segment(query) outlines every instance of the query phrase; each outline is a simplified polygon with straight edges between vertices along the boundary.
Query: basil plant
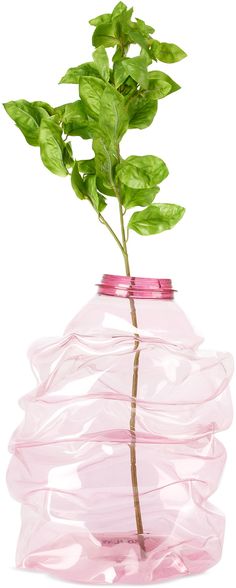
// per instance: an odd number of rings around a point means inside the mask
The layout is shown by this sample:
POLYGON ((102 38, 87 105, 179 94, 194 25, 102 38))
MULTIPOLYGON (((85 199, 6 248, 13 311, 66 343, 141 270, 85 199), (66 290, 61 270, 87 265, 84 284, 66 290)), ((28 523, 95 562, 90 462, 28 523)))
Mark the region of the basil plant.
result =
POLYGON ((30 102, 23 99, 4 103, 5 110, 15 122, 29 144, 39 148, 42 161, 49 171, 60 176, 70 176, 71 184, 77 197, 90 203, 101 222, 106 226, 121 249, 125 262, 126 274, 130 276, 130 271, 127 247, 130 229, 141 235, 153 235, 172 228, 183 216, 185 209, 179 205, 154 201, 160 190, 160 184, 168 175, 168 168, 162 159, 154 155, 131 155, 124 160, 120 152, 120 144, 126 132, 130 129, 144 129, 151 125, 157 113, 158 101, 179 90, 180 86, 166 73, 159 69, 159 62, 168 64, 177 62, 186 57, 186 53, 177 45, 159 41, 153 37, 154 29, 139 18, 132 20, 134 9, 128 9, 124 2, 119 2, 110 13, 100 15, 89 21, 94 28, 92 40, 94 48, 91 61, 70 68, 60 80, 59 84, 73 84, 79 87, 79 99, 69 103, 54 107, 43 101, 30 102), (74 158, 71 139, 76 136, 92 141, 94 157, 88 160, 74 158), (116 198, 118 202, 121 227, 121 238, 117 235, 105 218, 104 213, 110 198, 116 198), (132 44, 137 48, 137 56, 129 58, 129 50, 132 44), (134 208, 140 209, 133 212, 125 225, 125 213, 134 208), (111 64, 108 57, 107 48, 112 48, 114 52, 111 64))

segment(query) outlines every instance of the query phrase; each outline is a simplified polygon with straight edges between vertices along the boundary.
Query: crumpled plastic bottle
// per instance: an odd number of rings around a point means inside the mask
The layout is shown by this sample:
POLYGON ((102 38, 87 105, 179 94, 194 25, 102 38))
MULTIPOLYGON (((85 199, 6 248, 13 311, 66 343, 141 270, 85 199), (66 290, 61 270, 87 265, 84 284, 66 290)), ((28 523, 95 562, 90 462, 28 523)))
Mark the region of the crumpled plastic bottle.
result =
POLYGON ((7 473, 7 485, 12 496, 22 504, 22 524, 16 552, 16 567, 46 572, 65 580, 93 583, 150 583, 203 571, 215 564, 221 556, 224 533, 224 515, 208 501, 218 485, 226 457, 225 448, 214 434, 230 426, 232 419, 232 404, 228 385, 234 367, 231 354, 199 350, 202 339, 195 334, 184 313, 174 300, 171 281, 145 278, 134 278, 105 274, 96 294, 68 325, 62 337, 44 339, 36 342, 29 349, 30 361, 37 380, 36 388, 21 398, 19 403, 25 412, 25 419, 12 435, 9 445, 12 454, 7 473), (132 394, 136 376, 136 400, 132 394))

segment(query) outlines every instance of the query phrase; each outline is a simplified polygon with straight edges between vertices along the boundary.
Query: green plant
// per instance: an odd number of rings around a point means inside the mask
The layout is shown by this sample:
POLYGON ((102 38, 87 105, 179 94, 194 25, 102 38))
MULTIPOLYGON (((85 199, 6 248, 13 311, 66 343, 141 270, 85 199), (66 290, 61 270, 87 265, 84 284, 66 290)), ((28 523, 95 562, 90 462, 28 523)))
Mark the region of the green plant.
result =
MULTIPOLYGON (((110 14, 103 14, 89 21, 95 27, 92 39, 95 48, 92 61, 70 68, 59 82, 79 85, 80 100, 54 107, 43 101, 29 102, 23 99, 5 103, 4 107, 30 145, 39 147, 43 163, 51 172, 60 176, 70 175, 72 188, 79 199, 88 201, 96 213, 100 222, 106 226, 118 245, 124 258, 126 275, 131 276, 127 244, 130 229, 144 236, 159 233, 173 227, 182 217, 185 211, 183 207, 176 204, 153 202, 159 191, 159 185, 167 176, 169 172, 163 160, 153 155, 137 156, 133 155, 124 160, 120 153, 120 142, 128 129, 145 129, 151 124, 157 112, 158 101, 178 90, 180 86, 163 71, 149 69, 153 62, 175 63, 186 57, 186 53, 174 44, 160 42, 152 37, 155 30, 140 19, 132 20, 133 9, 128 9, 123 2, 119 2, 110 14), (71 143, 67 137, 79 136, 86 140, 91 140, 95 158, 88 160, 75 160, 71 143), (120 222, 121 238, 117 235, 103 214, 110 197, 117 198, 120 222), (142 208, 131 215, 125 227, 125 213, 135 207, 142 208), (138 56, 127 57, 131 45, 138 46, 138 56), (114 48, 111 68, 106 48, 114 48)), ((135 432, 136 404, 138 386, 139 348, 139 335, 136 331, 135 338, 130 427, 131 439, 130 449, 131 469, 136 524, 141 550, 144 554, 143 527, 139 496, 136 463, 135 432)), ((138 329, 136 309, 134 300, 130 298, 132 324, 138 329)))

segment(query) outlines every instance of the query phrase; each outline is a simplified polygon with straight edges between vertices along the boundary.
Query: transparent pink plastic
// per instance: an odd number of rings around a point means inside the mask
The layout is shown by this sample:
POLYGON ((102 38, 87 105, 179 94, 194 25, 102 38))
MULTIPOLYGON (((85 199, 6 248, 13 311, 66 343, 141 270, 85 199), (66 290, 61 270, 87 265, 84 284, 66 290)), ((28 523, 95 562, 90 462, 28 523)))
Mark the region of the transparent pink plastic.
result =
POLYGON ((228 385, 233 369, 232 356, 227 353, 210 352, 197 349, 203 340, 196 335, 183 312, 172 298, 174 291, 159 282, 159 289, 153 285, 143 288, 144 297, 138 295, 138 288, 114 286, 104 295, 101 285, 98 292, 67 326, 62 337, 45 339, 34 343, 29 350, 31 364, 37 380, 37 387, 18 401, 25 412, 25 419, 12 436, 9 446, 12 455, 7 474, 7 483, 12 496, 22 503, 22 525, 17 548, 16 567, 47 572, 62 579, 92 584, 133 583, 150 583, 204 571, 220 559, 224 534, 224 516, 207 500, 217 487, 226 458, 225 449, 215 434, 231 425, 232 409, 228 385), (130 449, 131 433, 129 428, 134 355, 134 333, 139 333, 140 359, 139 363, 135 443, 139 497, 144 529, 143 536, 145 551, 141 549, 136 527, 131 477, 130 449), (130 295, 135 299, 138 329, 131 324, 130 295))

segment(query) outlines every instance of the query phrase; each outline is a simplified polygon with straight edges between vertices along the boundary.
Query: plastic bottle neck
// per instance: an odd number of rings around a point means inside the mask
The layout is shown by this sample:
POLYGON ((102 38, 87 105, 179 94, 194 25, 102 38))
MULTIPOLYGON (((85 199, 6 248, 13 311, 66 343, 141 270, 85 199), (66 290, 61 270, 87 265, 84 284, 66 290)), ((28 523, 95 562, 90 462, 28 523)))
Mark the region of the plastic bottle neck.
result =
POLYGON ((172 283, 171 279, 164 279, 140 277, 115 275, 109 274, 103 274, 100 284, 96 284, 98 287, 98 294, 103 295, 116 296, 124 298, 155 299, 160 299, 169 300, 173 299, 175 290, 172 287, 172 283))

